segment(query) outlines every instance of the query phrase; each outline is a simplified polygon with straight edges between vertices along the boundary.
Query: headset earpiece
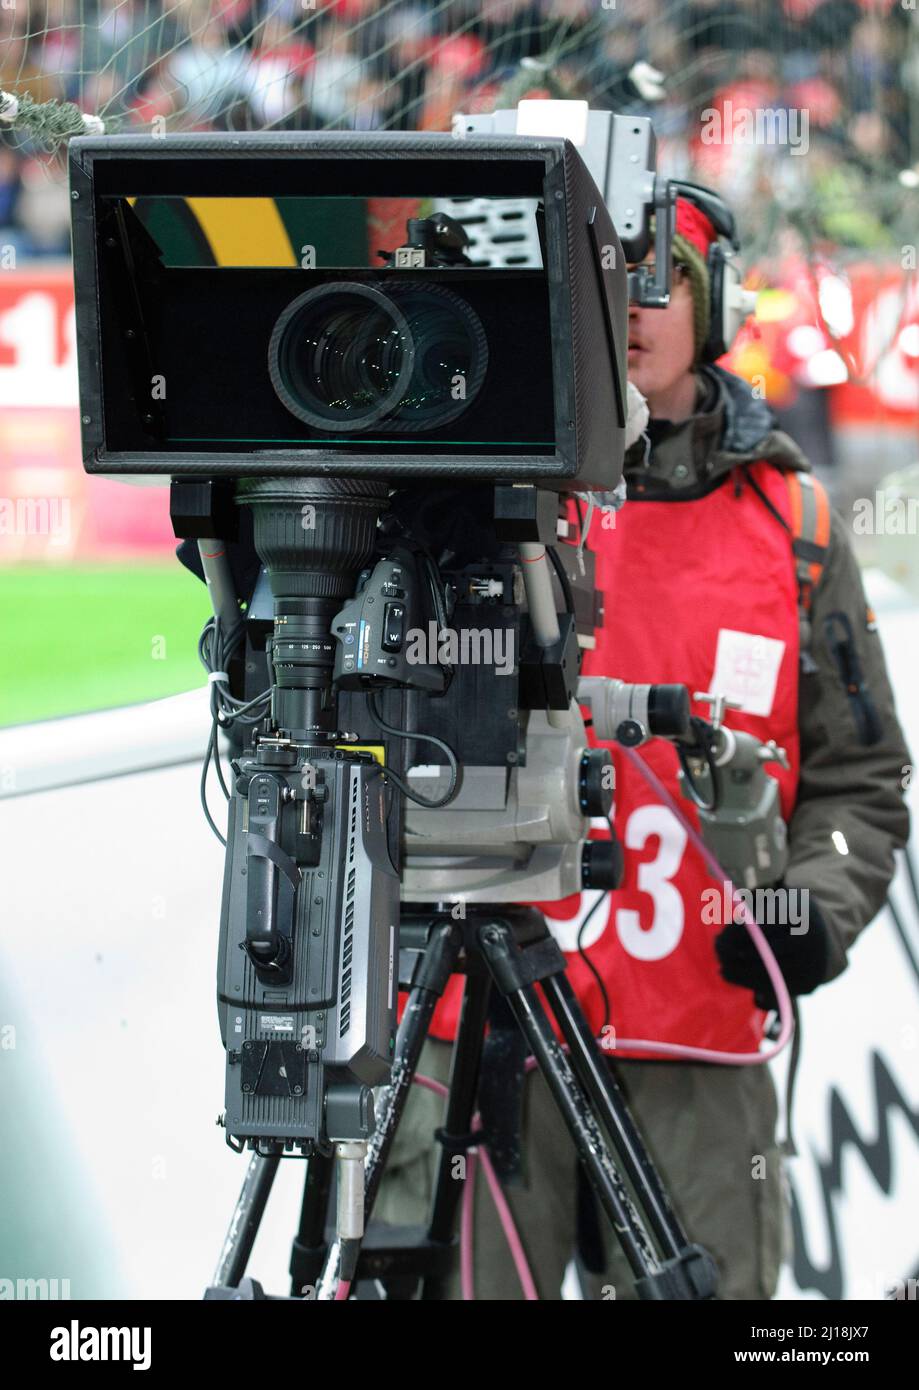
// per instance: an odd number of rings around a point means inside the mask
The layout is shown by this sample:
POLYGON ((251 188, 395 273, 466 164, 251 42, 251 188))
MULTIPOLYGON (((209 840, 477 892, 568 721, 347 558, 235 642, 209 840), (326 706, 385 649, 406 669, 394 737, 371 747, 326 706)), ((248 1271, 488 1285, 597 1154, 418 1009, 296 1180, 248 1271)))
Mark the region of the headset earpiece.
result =
POLYGON ((709 248, 706 259, 710 288, 710 324, 708 338, 702 350, 701 361, 709 363, 714 362, 729 350, 745 320, 755 307, 756 294, 742 288, 742 274, 737 258, 740 244, 733 212, 716 191, 684 181, 675 181, 678 196, 684 197, 708 217, 718 236, 709 248))
POLYGON ((709 336, 703 350, 702 361, 714 362, 730 349, 747 318, 756 308, 757 292, 743 288, 741 267, 732 248, 722 243, 713 243, 709 250, 707 262, 711 291, 710 308, 711 312, 709 336))
POLYGON ((721 241, 715 241, 709 248, 706 262, 709 279, 710 293, 709 307, 710 311, 708 337, 701 354, 702 361, 710 363, 716 360, 727 351, 727 325, 725 321, 725 306, 724 285, 727 257, 721 241))

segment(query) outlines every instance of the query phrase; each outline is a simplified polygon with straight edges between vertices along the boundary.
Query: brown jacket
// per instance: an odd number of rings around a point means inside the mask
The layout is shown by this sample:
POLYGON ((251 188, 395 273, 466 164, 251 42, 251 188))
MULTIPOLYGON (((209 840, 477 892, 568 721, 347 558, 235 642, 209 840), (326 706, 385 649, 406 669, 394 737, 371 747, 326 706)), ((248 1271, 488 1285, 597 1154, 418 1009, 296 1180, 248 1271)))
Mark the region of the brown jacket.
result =
MULTIPOLYGON (((881 642, 869 609, 844 518, 832 510, 829 549, 810 607, 810 651, 816 670, 799 675, 800 779, 797 802, 789 827, 789 862, 784 880, 790 888, 809 888, 829 925, 832 938, 827 980, 843 972, 849 947, 883 905, 894 870, 893 850, 904 847, 909 835, 909 816, 904 797, 904 780, 911 760, 896 713, 881 642), (849 633, 862 674, 862 694, 854 699, 847 691, 837 643, 849 633)), ((653 420, 649 427, 650 447, 641 439, 627 454, 625 473, 630 495, 679 501, 728 483, 728 476, 738 465, 764 458, 781 468, 810 472, 810 464, 792 440, 777 428, 771 412, 741 379, 720 368, 706 366, 698 372, 697 412, 680 424, 653 420)))

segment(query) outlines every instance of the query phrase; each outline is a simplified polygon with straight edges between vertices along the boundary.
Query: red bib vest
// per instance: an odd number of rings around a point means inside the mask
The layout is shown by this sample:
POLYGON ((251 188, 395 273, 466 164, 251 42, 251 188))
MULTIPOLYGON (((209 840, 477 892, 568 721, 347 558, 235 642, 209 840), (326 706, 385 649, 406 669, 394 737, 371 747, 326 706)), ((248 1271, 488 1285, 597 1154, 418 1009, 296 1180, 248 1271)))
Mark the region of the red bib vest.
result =
MULTIPOLYGON (((785 747, 790 769, 771 764, 767 770, 779 780, 783 815, 788 821, 795 801, 799 764, 797 697, 799 657, 798 589, 790 538, 746 482, 737 496, 733 476, 703 498, 683 501, 629 501, 606 530, 607 513, 595 519, 590 541, 597 558, 597 585, 605 594, 605 626, 597 632, 596 649, 585 653, 584 672, 639 683, 683 683, 692 693, 713 690, 744 701, 744 710, 728 711, 725 723, 785 747)), ((615 744, 611 745, 616 776, 614 825, 625 852, 623 885, 592 915, 580 943, 605 985, 611 1007, 608 1019, 600 987, 577 950, 578 928, 600 895, 588 892, 539 906, 567 956, 570 979, 593 1030, 616 1044, 616 1056, 652 1057, 655 1053, 619 1047, 618 1039, 646 1039, 735 1052, 757 1051, 764 1015, 754 1006, 752 992, 722 981, 712 941, 726 923, 723 886, 713 881, 682 826, 615 744)), ((678 792, 678 755, 669 743, 654 739, 638 750, 698 828, 695 807, 678 792)), ((760 462, 751 468, 756 481, 784 518, 791 522, 788 491, 780 470, 760 462)), ((463 982, 453 978, 435 1014, 432 1035, 453 1038, 463 982)), ((693 713, 708 717, 710 708, 693 700, 693 713)))

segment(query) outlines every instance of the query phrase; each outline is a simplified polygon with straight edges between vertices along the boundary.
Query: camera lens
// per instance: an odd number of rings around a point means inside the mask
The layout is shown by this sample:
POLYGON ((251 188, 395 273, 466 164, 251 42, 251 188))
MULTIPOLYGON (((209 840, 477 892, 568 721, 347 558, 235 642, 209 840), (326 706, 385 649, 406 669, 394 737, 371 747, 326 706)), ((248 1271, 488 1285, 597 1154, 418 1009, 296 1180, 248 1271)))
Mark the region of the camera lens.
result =
POLYGON ((478 393, 486 374, 488 355, 486 336, 477 314, 461 297, 440 285, 396 284, 389 290, 409 324, 414 344, 414 364, 410 382, 396 413, 394 422, 405 431, 428 430, 452 421, 466 409, 478 393))
POLYGON ((486 335, 477 314, 462 298, 440 285, 406 282, 387 284, 387 293, 361 283, 339 282, 316 287, 293 301, 276 321, 269 348, 269 369, 273 387, 286 408, 300 419, 324 431, 362 432, 373 426, 393 431, 418 432, 431 430, 457 418, 474 399, 484 380, 488 359, 486 335))
POLYGON ((314 288, 293 301, 277 320, 269 346, 269 368, 272 384, 283 404, 298 418, 322 430, 360 431, 372 426, 398 406, 410 384, 415 354, 410 325, 397 305, 374 287, 351 283, 331 283, 314 288))

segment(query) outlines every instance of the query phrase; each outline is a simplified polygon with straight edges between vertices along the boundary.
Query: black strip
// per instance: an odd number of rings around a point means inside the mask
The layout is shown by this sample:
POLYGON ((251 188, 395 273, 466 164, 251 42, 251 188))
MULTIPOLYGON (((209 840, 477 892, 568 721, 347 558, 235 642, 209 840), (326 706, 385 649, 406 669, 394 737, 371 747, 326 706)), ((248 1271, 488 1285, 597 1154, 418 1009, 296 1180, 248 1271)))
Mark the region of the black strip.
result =
POLYGON ((798 537, 792 542, 792 550, 797 557, 811 563, 824 564, 829 547, 798 537))
POLYGON ((248 833, 248 843, 252 857, 269 859, 289 880, 294 887, 298 888, 301 878, 301 870, 293 859, 288 855, 274 842, 253 831, 248 833))
POLYGON ((793 1137, 793 1101, 799 1066, 801 1047, 801 1022, 797 998, 791 996, 791 1004, 793 1019, 793 1029, 790 1060, 785 1089, 785 1135, 782 1147, 783 1155, 790 1157, 798 1156, 798 1150, 793 1137))
POLYGON ((743 471, 745 477, 756 494, 786 532, 791 535, 792 529, 780 512, 757 483, 750 470, 751 465, 743 465, 743 471))
POLYGON ((616 397, 619 428, 625 428, 627 416, 627 386, 623 379, 624 363, 617 349, 615 334, 615 312, 608 278, 604 273, 602 261, 602 249, 599 239, 597 208, 592 207, 588 216, 588 230, 597 282, 604 310, 603 321, 610 362, 610 370, 616 397))
POLYGON ((845 689, 861 743, 865 746, 871 746, 881 740, 882 728, 875 704, 866 685, 850 619, 845 612, 838 610, 826 616, 823 626, 827 645, 845 689))

